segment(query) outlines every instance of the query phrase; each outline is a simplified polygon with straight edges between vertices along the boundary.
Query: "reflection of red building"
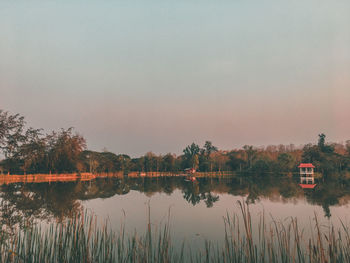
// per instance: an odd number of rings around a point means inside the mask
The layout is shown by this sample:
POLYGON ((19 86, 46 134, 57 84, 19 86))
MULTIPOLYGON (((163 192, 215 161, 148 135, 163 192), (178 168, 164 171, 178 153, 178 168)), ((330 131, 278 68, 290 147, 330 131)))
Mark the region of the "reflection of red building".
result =
POLYGON ((300 183, 299 186, 300 184, 301 188, 306 189, 314 189, 316 186, 316 184, 312 183, 314 184, 304 184, 300 183))
POLYGON ((196 177, 194 176, 187 176, 185 180, 186 181, 196 182, 196 177))

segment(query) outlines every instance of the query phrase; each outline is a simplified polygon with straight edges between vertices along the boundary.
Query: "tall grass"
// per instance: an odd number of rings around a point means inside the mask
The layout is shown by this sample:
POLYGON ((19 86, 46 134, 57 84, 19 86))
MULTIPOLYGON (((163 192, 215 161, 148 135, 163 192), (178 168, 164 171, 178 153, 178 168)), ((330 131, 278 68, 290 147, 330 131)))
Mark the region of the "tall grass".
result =
POLYGON ((50 223, 48 227, 42 228, 36 225, 19 231, 15 235, 7 236, 3 233, 0 237, 0 262, 234 262, 267 262, 281 262, 285 263, 300 262, 350 262, 350 232, 348 226, 342 223, 342 228, 336 230, 331 226, 324 231, 315 215, 312 221, 307 238, 304 230, 299 228, 297 218, 291 218, 287 221, 279 222, 273 219, 267 223, 265 213, 261 214, 257 223, 253 224, 249 206, 242 202, 238 202, 240 213, 231 215, 227 214, 224 219, 225 231, 223 235, 223 245, 215 244, 208 240, 204 242, 202 250, 192 250, 190 244, 182 243, 182 247, 174 244, 170 234, 169 221, 159 228, 154 230, 149 222, 145 234, 126 234, 124 225, 117 231, 113 231, 109 223, 99 225, 95 216, 83 213, 62 223, 50 223))

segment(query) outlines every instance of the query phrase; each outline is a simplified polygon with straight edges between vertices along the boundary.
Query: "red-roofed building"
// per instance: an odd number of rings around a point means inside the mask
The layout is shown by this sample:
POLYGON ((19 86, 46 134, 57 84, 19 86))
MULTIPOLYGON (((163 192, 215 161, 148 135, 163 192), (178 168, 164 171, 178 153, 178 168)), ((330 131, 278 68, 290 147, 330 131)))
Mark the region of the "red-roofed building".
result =
POLYGON ((311 163, 302 163, 297 167, 302 168, 315 168, 315 166, 311 163))
POLYGON ((314 170, 315 166, 311 163, 301 163, 298 167, 300 170, 300 176, 306 176, 304 177, 313 176, 314 174, 314 170))
POLYGON ((184 171, 185 173, 190 174, 194 174, 196 171, 196 169, 192 168, 186 168, 184 171))

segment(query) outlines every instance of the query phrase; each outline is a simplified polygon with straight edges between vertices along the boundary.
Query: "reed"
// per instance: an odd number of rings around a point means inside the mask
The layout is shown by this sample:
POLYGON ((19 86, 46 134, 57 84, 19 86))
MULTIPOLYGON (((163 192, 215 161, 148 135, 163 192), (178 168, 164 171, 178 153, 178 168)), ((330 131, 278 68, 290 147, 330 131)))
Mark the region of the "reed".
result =
POLYGON ((223 234, 223 244, 219 245, 208 240, 204 242, 203 249, 196 251, 191 249, 190 244, 175 245, 171 236, 170 223, 169 221, 155 229, 148 221, 145 234, 140 235, 136 233, 130 235, 126 234, 124 224, 119 231, 113 231, 110 223, 99 224, 96 216, 86 213, 82 213, 61 223, 51 223, 45 228, 35 225, 18 231, 13 235, 0 234, 0 262, 150 262, 238 262, 264 263, 273 262, 292 263, 297 262, 301 263, 350 262, 350 232, 348 226, 342 222, 342 228, 336 230, 332 225, 325 229, 320 224, 316 214, 311 222, 310 234, 306 235, 304 230, 299 228, 297 218, 290 218, 283 221, 277 221, 272 218, 267 222, 265 213, 261 212, 257 224, 253 224, 252 217, 248 206, 243 202, 238 202, 240 212, 232 215, 228 214, 224 217, 225 232, 223 234))

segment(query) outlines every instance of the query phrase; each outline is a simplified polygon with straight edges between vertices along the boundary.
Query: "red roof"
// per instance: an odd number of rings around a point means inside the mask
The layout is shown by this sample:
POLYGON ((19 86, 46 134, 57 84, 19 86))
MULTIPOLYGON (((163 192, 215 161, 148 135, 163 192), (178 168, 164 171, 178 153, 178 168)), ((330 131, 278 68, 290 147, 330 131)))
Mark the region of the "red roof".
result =
POLYGON ((300 168, 315 168, 315 166, 311 163, 302 163, 297 167, 300 168))
POLYGON ((316 185, 317 184, 298 184, 304 189, 314 189, 316 185))

